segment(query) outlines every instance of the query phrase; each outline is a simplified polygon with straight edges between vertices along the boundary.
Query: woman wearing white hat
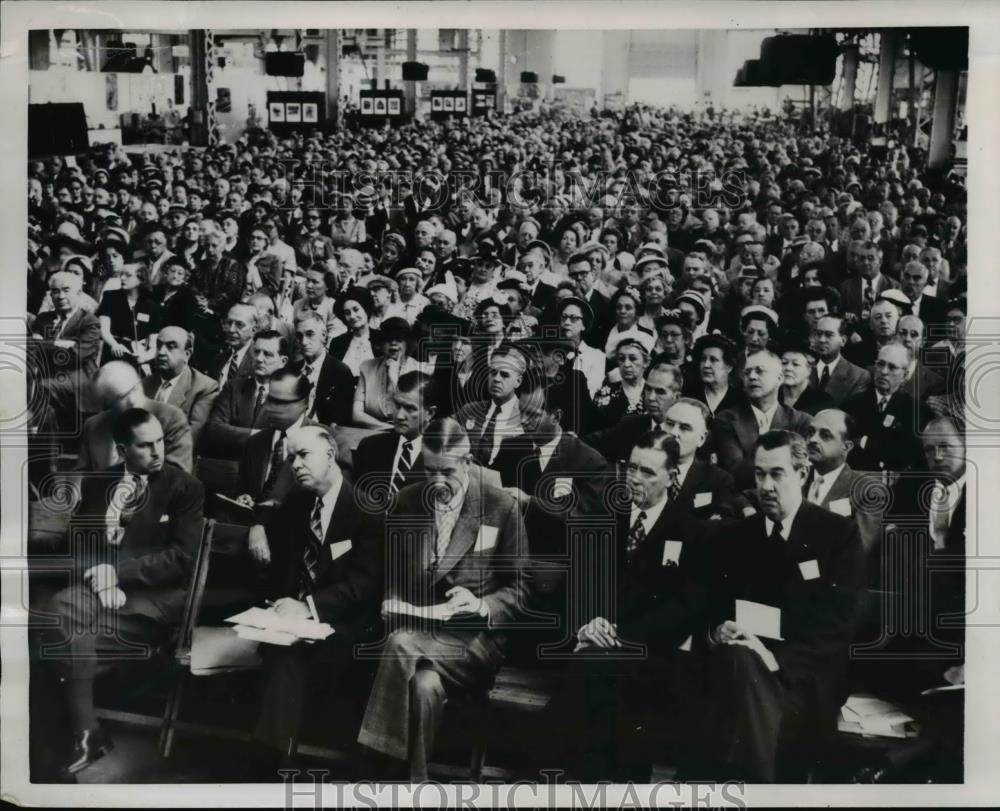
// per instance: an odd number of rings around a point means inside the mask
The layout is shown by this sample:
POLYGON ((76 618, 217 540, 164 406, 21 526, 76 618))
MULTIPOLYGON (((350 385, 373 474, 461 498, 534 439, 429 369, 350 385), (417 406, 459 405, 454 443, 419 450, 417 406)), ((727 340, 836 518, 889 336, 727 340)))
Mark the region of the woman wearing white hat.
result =
POLYGON ((644 376, 654 344, 653 336, 634 327, 633 329, 618 336, 616 348, 616 370, 620 379, 616 382, 606 384, 597 393, 594 399, 595 406, 602 422, 607 426, 616 425, 625 415, 644 413, 643 394, 645 383, 644 376))

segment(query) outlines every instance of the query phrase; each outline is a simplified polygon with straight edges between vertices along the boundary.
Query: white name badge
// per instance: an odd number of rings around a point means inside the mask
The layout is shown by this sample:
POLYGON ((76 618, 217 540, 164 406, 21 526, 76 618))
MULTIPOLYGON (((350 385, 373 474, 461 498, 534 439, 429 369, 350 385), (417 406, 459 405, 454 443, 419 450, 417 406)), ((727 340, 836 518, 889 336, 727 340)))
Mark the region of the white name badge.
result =
POLYGON ((665 566, 672 564, 677 565, 682 551, 682 542, 667 540, 664 545, 662 560, 662 565, 665 566))
POLYGON ((708 506, 712 503, 712 492, 702 492, 695 495, 693 504, 695 508, 700 508, 708 506))
POLYGON ((817 560, 813 559, 814 560, 803 561, 798 564, 799 568, 804 580, 812 580, 820 578, 820 573, 817 560))
POLYGON ((895 421, 894 415, 889 414, 885 416, 883 422, 883 426, 887 428, 892 427, 895 421))
POLYGON ((862 449, 866 449, 866 448, 868 441, 868 436, 866 435, 860 438, 859 444, 862 449))
POLYGON ((552 492, 553 498, 563 498, 572 494, 572 479, 569 477, 560 477, 555 480, 552 492))
POLYGON ((136 320, 139 322, 149 322, 149 314, 141 312, 136 314, 136 320))
POLYGON ((352 541, 349 539, 342 541, 331 543, 330 547, 331 559, 336 560, 344 555, 352 549, 352 541))
POLYGON ((851 517, 852 513, 852 508, 849 498, 841 498, 829 502, 829 510, 839 515, 846 517, 851 517))
POLYGON ((690 634, 683 643, 679 646, 679 650, 686 652, 690 652, 692 648, 692 637, 690 634))
POLYGON ((168 514, 164 514, 160 517, 159 522, 162 523, 166 523, 170 521, 169 516, 168 514))
POLYGON ((484 552, 494 548, 497 540, 498 528, 484 525, 479 527, 479 530, 473 551, 476 552, 484 552))

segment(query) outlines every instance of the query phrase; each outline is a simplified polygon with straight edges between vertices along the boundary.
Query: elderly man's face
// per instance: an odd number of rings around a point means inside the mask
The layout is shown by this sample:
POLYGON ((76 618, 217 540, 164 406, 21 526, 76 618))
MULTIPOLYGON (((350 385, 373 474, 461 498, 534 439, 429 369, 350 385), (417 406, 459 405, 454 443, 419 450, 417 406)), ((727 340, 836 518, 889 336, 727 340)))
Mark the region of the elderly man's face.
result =
POLYGON ((748 358, 743 374, 747 394, 753 402, 760 401, 775 393, 782 382, 783 376, 781 361, 773 356, 762 353, 757 353, 748 358))
POLYGON ((899 312, 895 305, 889 302, 884 301, 875 303, 871 311, 869 320, 872 331, 879 340, 886 340, 895 334, 899 319, 899 312))
POLYGON ((906 346, 915 354, 918 350, 922 342, 923 330, 923 322, 918 318, 914 316, 907 316, 900 319, 897 329, 896 335, 902 342, 906 346))
POLYGON ((648 374, 643 391, 643 404, 647 413, 658 422, 663 421, 671 405, 676 401, 678 394, 677 382, 670 370, 663 368, 655 368, 648 374))
POLYGON ((864 278, 869 280, 873 279, 878 275, 880 267, 880 258, 878 252, 875 248, 867 248, 859 246, 855 250, 856 265, 859 272, 864 278))
POLYGON ((929 273, 927 268, 918 262, 911 262, 906 265, 903 270, 901 276, 901 287, 902 291, 910 300, 915 302, 922 294, 924 287, 928 284, 929 273))
POLYGON ((874 387, 881 395, 890 395, 896 392, 905 381, 909 368, 909 361, 906 349, 898 344, 893 344, 884 347, 880 350, 875 365, 874 387))
POLYGON ((68 278, 55 277, 49 284, 50 295, 55 311, 59 313, 67 313, 72 310, 78 299, 81 287, 79 283, 68 278))
POLYGON ((807 474, 806 467, 795 469, 790 447, 784 446, 770 450, 759 448, 754 453, 754 475, 761 508, 765 515, 775 521, 784 519, 801 499, 802 490, 807 474))
POLYGON ((922 438, 922 446, 929 470, 948 479, 955 481, 966 474, 966 455, 964 439, 949 420, 935 420, 928 425, 922 438))

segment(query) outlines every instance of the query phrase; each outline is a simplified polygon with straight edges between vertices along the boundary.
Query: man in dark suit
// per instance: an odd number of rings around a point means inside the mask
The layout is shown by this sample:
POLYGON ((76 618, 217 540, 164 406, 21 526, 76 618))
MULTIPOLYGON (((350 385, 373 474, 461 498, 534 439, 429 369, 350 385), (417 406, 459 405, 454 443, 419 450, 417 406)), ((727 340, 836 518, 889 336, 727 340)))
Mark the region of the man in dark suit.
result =
POLYGON ((683 378, 680 368, 670 363, 657 361, 647 369, 645 385, 643 391, 643 402, 645 413, 626 416, 616 425, 604 430, 592 433, 583 438, 585 443, 599 452, 606 459, 615 462, 627 459, 638 439, 646 433, 662 428, 662 423, 670 406, 676 401, 683 387, 683 378))
POLYGON ((678 443, 678 483, 680 488, 676 496, 676 507, 693 518, 705 519, 731 518, 735 493, 733 477, 717 465, 697 458, 697 454, 704 446, 708 437, 708 425, 712 416, 706 404, 693 398, 680 398, 669 407, 662 423, 663 430, 678 443))
POLYGON ((522 434, 517 391, 521 385, 527 370, 527 362, 522 351, 512 344, 504 344, 496 349, 488 365, 488 383, 489 399, 467 403, 456 412, 454 417, 468 434, 472 443, 474 459, 483 466, 492 466, 504 438, 522 434))
POLYGON ((223 351, 216 351, 205 338, 199 341, 195 364, 196 367, 210 377, 218 380, 221 389, 229 382, 239 377, 250 377, 253 373, 253 337, 258 330, 259 317, 255 308, 248 304, 235 304, 229 310, 221 325, 222 329, 223 351))
POLYGON ((530 242, 518 258, 516 268, 524 274, 526 283, 525 292, 530 297, 525 311, 532 315, 540 316, 550 310, 555 301, 556 289, 542 278, 549 272, 550 250, 545 243, 535 240, 530 242))
POLYGON ((457 420, 448 417, 429 426, 422 442, 427 481, 403 488, 389 517, 386 550, 388 579, 383 614, 396 626, 386 640, 358 739, 359 743, 398 762, 408 762, 411 782, 427 780, 427 764, 449 691, 481 691, 489 685, 503 661, 506 641, 503 629, 511 626, 523 607, 526 593, 523 571, 526 554, 525 531, 516 500, 504 492, 485 485, 472 472, 472 451, 468 436, 457 420), (407 624, 406 615, 420 609, 431 610, 441 624, 433 627, 407 624))
POLYGON ((810 385, 830 396, 835 406, 839 408, 843 401, 868 389, 871 384, 871 375, 860 367, 856 366, 841 356, 841 352, 847 339, 847 325, 843 318, 836 316, 829 316, 821 319, 813 330, 811 337, 811 342, 818 356, 817 362, 810 374, 810 385))
POLYGON ((142 380, 143 391, 148 398, 175 406, 183 412, 187 419, 191 429, 193 444, 197 444, 201 430, 208 418, 212 404, 219 391, 219 383, 189 366, 194 344, 194 334, 178 326, 168 326, 162 328, 157 335, 157 350, 152 364, 154 371, 142 380))
POLYGON ((361 440, 353 454, 353 479, 356 489, 361 492, 371 491, 370 499, 378 501, 378 493, 396 494, 404 487, 421 481, 424 475, 422 452, 422 437, 427 425, 435 418, 438 407, 438 390, 435 380, 424 372, 414 371, 400 376, 393 398, 395 409, 392 431, 373 434, 361 440))
POLYGON ((849 661, 849 646, 861 613, 865 575, 862 545, 856 526, 849 520, 803 501, 802 488, 809 470, 805 439, 789 430, 774 430, 763 433, 755 443, 753 463, 762 513, 719 528, 712 541, 710 636, 704 715, 700 718, 705 750, 704 768, 716 778, 772 782, 784 774, 782 767, 805 764, 811 751, 806 745, 819 730, 834 728, 836 714, 845 696, 843 677, 849 661))
POLYGON ((720 466, 733 476, 738 489, 753 487, 753 456, 755 444, 760 435, 770 430, 789 430, 803 434, 811 419, 809 415, 781 404, 778 399, 782 376, 781 359, 772 351, 764 349, 750 355, 743 372, 744 386, 749 402, 718 414, 713 425, 713 439, 720 466))
MULTIPOLYGON (((568 264, 568 274, 571 280, 576 283, 579 297, 589 305, 593 314, 591 324, 584 334, 584 341, 590 346, 603 346, 614 322, 614 315, 610 301, 595 288, 597 275, 587 253, 579 252, 570 257, 568 264)), ((546 321, 557 323, 557 317, 553 308, 545 317, 546 321)))
POLYGON ((929 274, 927 267, 918 261, 907 262, 903 268, 901 276, 901 290, 911 302, 910 315, 917 317, 921 320, 928 332, 935 332, 944 324, 946 312, 946 300, 923 293, 928 282, 929 274))
POLYGON ((164 432, 157 418, 143 409, 131 408, 115 415, 113 435, 122 464, 83 479, 80 501, 70 526, 70 548, 75 562, 70 586, 55 594, 43 612, 57 623, 44 631, 41 655, 57 671, 68 706, 73 734, 73 751, 64 770, 71 775, 87 767, 111 749, 111 741, 99 726, 94 709, 93 684, 101 655, 141 655, 146 645, 166 642, 182 617, 193 560, 197 554, 203 527, 203 486, 189 474, 165 461, 164 432))
POLYGON ((591 578, 597 574, 604 586, 581 595, 571 620, 575 626, 573 654, 562 690, 557 693, 551 709, 576 776, 590 783, 603 779, 649 781, 650 737, 664 732, 658 718, 669 718, 671 728, 683 727, 685 682, 696 683, 692 643, 703 617, 706 555, 701 541, 702 525, 688 516, 677 496, 676 470, 679 463, 679 447, 675 438, 649 433, 640 438, 630 454, 626 478, 629 506, 614 512, 614 543, 602 546, 597 558, 589 561, 591 578))
POLYGON ((246 441, 263 427, 263 408, 266 401, 269 377, 279 369, 287 365, 290 351, 286 339, 274 330, 264 330, 254 335, 253 348, 253 376, 228 381, 214 402, 202 438, 202 453, 222 459, 239 459, 246 441))
POLYGON ((899 284, 894 280, 881 273, 882 251, 875 242, 856 241, 851 243, 849 250, 854 266, 853 270, 854 276, 841 284, 840 290, 842 309, 843 313, 852 313, 862 321, 866 321, 875 302, 881 293, 888 289, 898 289, 899 284))
POLYGON ((382 522, 372 513, 359 509, 352 486, 344 480, 336 461, 337 445, 326 427, 309 425, 291 429, 288 436, 288 452, 296 485, 283 504, 271 512, 265 529, 272 552, 268 588, 276 614, 293 618, 314 619, 332 626, 335 634, 313 645, 264 646, 264 693, 254 738, 287 754, 290 741, 296 737, 307 702, 311 705, 318 689, 326 693, 342 690, 345 677, 359 665, 354 655, 355 645, 377 639, 378 612, 383 586, 382 522))
POLYGON ((917 316, 905 316, 900 318, 896 333, 898 340, 911 350, 914 359, 905 381, 901 389, 921 404, 927 397, 946 393, 948 386, 946 377, 934 370, 926 363, 923 349, 925 326, 917 316))
POLYGON ((93 383, 95 397, 106 409, 91 417, 84 423, 80 450, 75 467, 76 471, 93 471, 106 469, 120 463, 121 459, 114 436, 114 421, 116 416, 129 409, 140 408, 149 412, 157 419, 164 434, 166 461, 189 473, 193 467, 193 445, 190 427, 182 411, 173 405, 150 399, 145 394, 138 373, 132 365, 123 361, 110 361, 100 369, 93 383))
POLYGON ((310 382, 312 387, 309 395, 308 416, 325 425, 350 425, 356 382, 350 368, 327 352, 327 328, 325 319, 314 312, 307 312, 297 319, 295 325, 295 335, 300 356, 300 371, 310 382))
POLYGON ((875 471, 900 471, 922 467, 922 456, 918 436, 921 420, 917 402, 901 389, 913 359, 912 353, 903 343, 893 342, 881 348, 875 366, 874 389, 847 399, 841 408, 855 420, 859 439, 848 459, 856 469, 875 471))
POLYGON ((81 277, 73 273, 60 271, 49 277, 48 287, 54 310, 38 315, 32 326, 28 355, 29 385, 38 389, 37 401, 43 404, 37 413, 31 415, 33 424, 54 427, 69 428, 69 420, 85 409, 85 395, 87 384, 96 375, 101 349, 100 325, 96 316, 81 309, 78 304, 82 286, 81 277))

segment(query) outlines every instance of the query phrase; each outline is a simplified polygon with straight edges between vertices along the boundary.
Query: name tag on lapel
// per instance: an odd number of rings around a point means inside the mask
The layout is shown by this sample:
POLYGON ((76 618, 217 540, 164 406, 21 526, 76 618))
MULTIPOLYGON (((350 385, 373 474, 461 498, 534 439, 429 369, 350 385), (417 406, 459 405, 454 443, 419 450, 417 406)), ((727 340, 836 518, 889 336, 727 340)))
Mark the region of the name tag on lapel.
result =
POLYGON ((692 637, 690 634, 683 643, 679 646, 679 650, 686 652, 691 652, 692 646, 692 637))
POLYGON ((693 505, 696 508, 700 508, 708 506, 712 503, 712 492, 702 492, 695 495, 693 505))
POLYGON ((476 541, 473 550, 475 552, 484 552, 493 549, 496 545, 498 528, 484 525, 480 526, 476 541))
POLYGON ((682 542, 678 541, 667 540, 664 543, 662 562, 662 566, 678 565, 682 549, 682 542))
POLYGON ((572 494, 572 479, 568 477, 560 477, 555 480, 552 492, 553 498, 563 498, 572 494))
POLYGON ((330 547, 331 559, 336 560, 344 555, 352 549, 352 541, 349 539, 342 541, 331 543, 330 547))
POLYGON ((804 580, 811 580, 820 578, 820 573, 817 560, 813 559, 814 560, 803 561, 798 564, 799 568, 804 580))
POLYGON ((862 449, 866 449, 866 448, 868 441, 868 436, 866 435, 860 438, 859 444, 862 449))
POLYGON ((887 428, 892 427, 895 421, 895 415, 887 414, 883 421, 883 426, 887 428))
POLYGON ((136 320, 139 322, 149 322, 149 314, 141 312, 136 314, 136 320))
POLYGON ((166 523, 170 521, 169 515, 165 514, 164 514, 159 518, 159 523, 166 523))
POLYGON ((829 510, 839 515, 847 517, 851 517, 852 513, 852 508, 849 498, 842 498, 829 502, 829 510))

